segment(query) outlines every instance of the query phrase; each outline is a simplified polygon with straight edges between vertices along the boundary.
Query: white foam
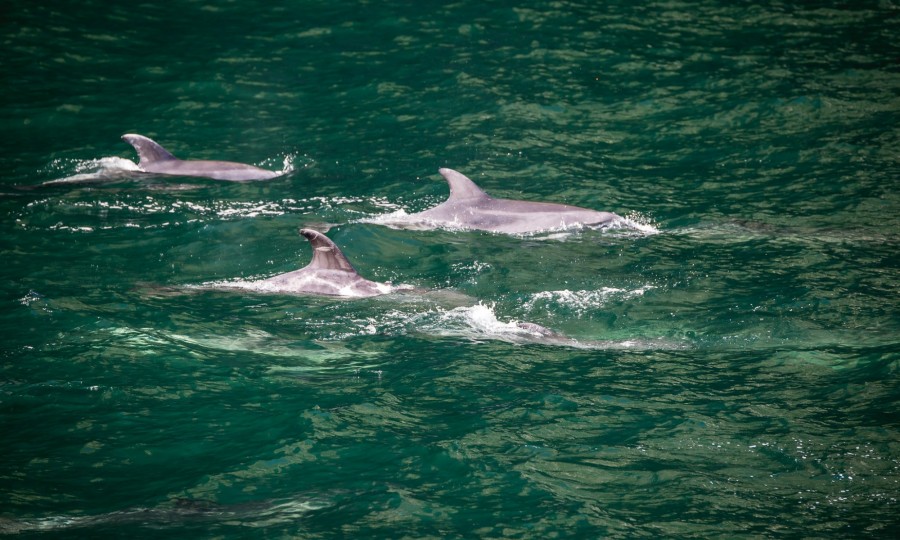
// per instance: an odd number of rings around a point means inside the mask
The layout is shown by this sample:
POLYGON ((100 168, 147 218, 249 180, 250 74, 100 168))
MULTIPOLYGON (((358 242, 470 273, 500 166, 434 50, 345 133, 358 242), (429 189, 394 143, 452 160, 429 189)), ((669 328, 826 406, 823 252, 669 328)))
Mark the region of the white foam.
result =
POLYGON ((532 294, 523 306, 527 311, 532 312, 542 308, 554 311, 562 306, 572 310, 580 316, 589 311, 603 306, 611 300, 619 300, 637 297, 656 287, 648 284, 636 289, 629 289, 609 287, 593 290, 568 290, 544 291, 532 294))
POLYGON ((450 324, 459 323, 464 325, 478 334, 499 336, 513 334, 513 335, 532 334, 516 325, 518 321, 501 322, 497 317, 493 307, 480 303, 474 306, 464 307, 458 307, 442 313, 441 322, 450 324))
POLYGON ((62 171, 67 169, 72 170, 76 173, 59 179, 44 182, 43 185, 49 185, 69 183, 79 183, 108 180, 127 177, 136 172, 143 172, 137 164, 130 160, 118 157, 104 157, 99 159, 81 160, 73 160, 68 164, 62 160, 56 160, 50 165, 50 169, 62 171))
POLYGON ((295 154, 288 154, 283 158, 282 174, 289 174, 295 170, 295 165, 294 165, 297 155, 295 154))
POLYGON ((380 225, 395 229, 422 230, 430 230, 438 228, 437 224, 431 223, 425 220, 411 219, 409 214, 403 209, 398 209, 388 213, 364 217, 353 221, 356 223, 367 223, 380 225))
POLYGON ((640 213, 634 212, 622 218, 621 225, 615 228, 637 231, 647 235, 658 234, 660 231, 656 225, 650 217, 640 213))
POLYGON ((514 319, 503 321, 497 317, 494 306, 480 303, 472 306, 458 307, 448 310, 439 308, 429 312, 420 314, 410 319, 409 324, 416 332, 443 337, 459 337, 474 341, 497 340, 515 344, 534 343, 541 343, 568 346, 579 346, 577 341, 535 324, 522 322, 514 319))
POLYGON ((286 175, 293 172, 299 168, 307 168, 311 166, 312 160, 307 156, 300 156, 297 152, 285 154, 282 156, 275 156, 265 159, 261 162, 254 164, 258 167, 269 170, 277 166, 279 160, 281 161, 280 170, 274 171, 280 176, 286 175))

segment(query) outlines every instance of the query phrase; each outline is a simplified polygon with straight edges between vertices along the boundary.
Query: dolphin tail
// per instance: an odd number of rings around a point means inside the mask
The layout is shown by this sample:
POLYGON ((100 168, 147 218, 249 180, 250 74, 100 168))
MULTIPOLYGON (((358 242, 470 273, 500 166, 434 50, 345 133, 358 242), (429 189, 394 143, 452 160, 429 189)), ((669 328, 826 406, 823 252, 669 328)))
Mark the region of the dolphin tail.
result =
POLYGON ((454 170, 447 168, 442 168, 438 171, 448 182, 450 189, 450 195, 449 200, 460 199, 491 198, 482 190, 470 179, 464 175, 454 170))
POLYGON ((313 269, 330 270, 339 270, 358 274, 350 262, 333 241, 320 232, 310 229, 300 229, 299 233, 309 241, 313 248, 313 258, 307 268, 313 269))
POLYGON ((144 167, 151 165, 155 162, 177 160, 173 155, 157 143, 149 138, 136 134, 124 134, 121 138, 133 146, 137 152, 140 159, 139 166, 144 167))

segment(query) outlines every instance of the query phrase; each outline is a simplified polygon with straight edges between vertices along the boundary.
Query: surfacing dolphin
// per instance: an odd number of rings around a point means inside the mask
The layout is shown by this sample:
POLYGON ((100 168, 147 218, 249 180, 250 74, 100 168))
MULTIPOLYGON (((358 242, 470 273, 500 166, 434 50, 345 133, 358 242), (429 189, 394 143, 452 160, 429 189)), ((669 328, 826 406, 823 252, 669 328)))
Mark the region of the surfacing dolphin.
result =
POLYGON ((309 241, 313 249, 312 261, 304 268, 257 281, 239 281, 205 284, 201 288, 250 290, 258 292, 348 297, 369 297, 387 294, 408 287, 370 281, 360 276, 334 242, 320 232, 310 229, 299 229, 300 234, 309 241))
POLYGON ((395 221, 386 220, 374 222, 401 228, 436 228, 440 227, 472 229, 511 234, 523 234, 585 226, 595 228, 604 228, 628 223, 625 219, 614 213, 597 211, 563 204, 494 198, 488 195, 466 176, 452 169, 442 168, 438 172, 449 182, 450 196, 445 202, 433 208, 406 216, 395 221))
POLYGON ((224 161, 194 160, 182 160, 177 158, 157 143, 149 138, 136 134, 125 134, 121 138, 134 147, 140 159, 138 166, 145 172, 160 174, 182 176, 203 177, 221 180, 235 181, 264 180, 278 177, 281 173, 263 169, 247 164, 224 161))

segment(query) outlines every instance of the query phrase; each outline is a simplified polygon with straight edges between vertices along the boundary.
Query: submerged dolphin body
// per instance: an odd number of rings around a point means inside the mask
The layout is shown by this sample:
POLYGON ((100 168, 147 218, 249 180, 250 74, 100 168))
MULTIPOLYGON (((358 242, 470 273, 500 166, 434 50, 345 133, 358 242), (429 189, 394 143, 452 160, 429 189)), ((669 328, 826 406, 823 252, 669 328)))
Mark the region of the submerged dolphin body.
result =
POLYGON ((258 281, 240 282, 229 282, 206 285, 202 288, 229 289, 242 289, 270 293, 307 294, 311 295, 352 297, 368 297, 387 294, 401 287, 395 287, 389 284, 370 281, 360 276, 336 244, 323 234, 311 229, 300 229, 299 233, 308 240, 313 248, 313 256, 311 261, 306 267, 258 281))
POLYGON ((308 512, 328 507, 330 503, 323 498, 315 498, 279 501, 254 501, 229 505, 206 500, 184 499, 174 499, 153 507, 133 507, 102 514, 93 515, 78 513, 66 515, 51 515, 39 518, 17 518, 0 517, 0 534, 15 534, 32 532, 65 531, 76 531, 85 530, 86 534, 78 536, 91 536, 94 529, 108 530, 112 526, 126 526, 154 530, 182 526, 210 523, 224 523, 255 526, 264 523, 269 524, 276 520, 287 523, 294 522, 308 512))
POLYGON ((511 234, 522 234, 581 226, 602 228, 625 223, 625 219, 614 213, 597 211, 563 204, 493 198, 480 189, 471 179, 452 169, 442 168, 438 171, 449 182, 450 196, 445 202, 433 208, 406 216, 398 224, 401 228, 405 225, 430 228, 445 227, 472 229, 511 234))
POLYGON ((264 180, 278 177, 280 173, 259 168, 251 165, 233 162, 201 160, 182 160, 177 158, 153 140, 138 134, 125 134, 121 138, 134 147, 140 159, 139 166, 144 172, 179 176, 204 177, 213 179, 233 181, 264 180))

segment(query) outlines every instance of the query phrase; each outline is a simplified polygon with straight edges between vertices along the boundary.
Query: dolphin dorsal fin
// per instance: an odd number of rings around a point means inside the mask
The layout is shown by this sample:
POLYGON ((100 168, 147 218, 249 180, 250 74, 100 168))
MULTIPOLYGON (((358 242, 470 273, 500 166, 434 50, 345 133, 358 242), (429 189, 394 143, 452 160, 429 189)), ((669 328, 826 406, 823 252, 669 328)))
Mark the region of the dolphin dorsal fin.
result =
POLYGON ((143 167, 156 162, 174 160, 178 160, 174 156, 156 142, 144 136, 136 134, 125 134, 121 138, 133 146, 137 152, 139 157, 139 165, 143 167))
POLYGON ((438 171, 448 182, 450 189, 450 196, 448 200, 491 198, 482 190, 470 179, 464 175, 454 170, 447 168, 442 168, 438 171))
POLYGON ((307 238, 313 248, 313 255, 312 260, 307 267, 311 269, 332 270, 337 270, 349 272, 356 274, 356 271, 348 260, 334 242, 320 232, 310 229, 301 229, 300 234, 307 238))

